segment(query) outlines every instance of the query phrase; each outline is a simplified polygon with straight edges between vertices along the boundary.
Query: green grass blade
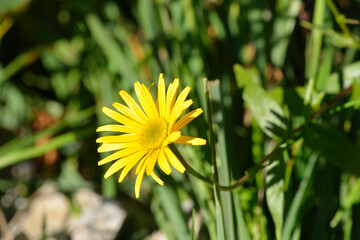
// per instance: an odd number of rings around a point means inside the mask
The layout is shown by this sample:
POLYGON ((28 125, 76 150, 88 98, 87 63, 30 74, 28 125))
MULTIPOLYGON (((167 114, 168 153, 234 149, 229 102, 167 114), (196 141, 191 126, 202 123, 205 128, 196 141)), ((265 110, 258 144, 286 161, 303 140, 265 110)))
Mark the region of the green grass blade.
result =
MULTIPOLYGON (((315 78, 318 70, 319 63, 322 44, 322 38, 323 34, 320 29, 314 28, 311 33, 307 46, 306 51, 306 59, 305 64, 306 64, 305 68, 306 78, 310 79, 311 78, 315 78)), ((324 18, 326 11, 326 0, 316 0, 315 5, 313 19, 312 24, 318 27, 322 27, 324 22, 324 18)))
MULTIPOLYGON (((204 222, 204 224, 209 232, 209 236, 211 240, 217 240, 216 228, 215 211, 215 207, 209 187, 198 179, 190 175, 190 179, 197 202, 199 206, 202 211, 200 213, 204 222)), ((202 156, 198 151, 194 150, 194 148, 187 148, 188 151, 185 151, 184 146, 179 145, 177 147, 179 151, 181 156, 184 158, 186 162, 191 162, 195 169, 203 170, 207 168, 203 166, 207 164, 200 160, 202 156), (201 161, 196 161, 198 159, 201 161), (188 160, 191 159, 192 161, 188 160)), ((204 171, 199 173, 203 174, 202 175, 206 176, 206 171, 204 171)))
POLYGON ((123 52, 119 45, 115 40, 104 27, 99 18, 95 15, 87 15, 86 22, 95 41, 100 47, 106 56, 108 60, 109 68, 113 73, 117 73, 121 75, 125 81, 121 81, 125 84, 127 90, 131 86, 130 82, 131 83, 135 82, 136 78, 131 70, 133 69, 127 62, 123 52))
POLYGON ((263 14, 265 6, 265 2, 260 0, 254 0, 248 2, 249 6, 247 13, 247 24, 249 25, 249 29, 251 34, 254 38, 254 44, 257 52, 255 56, 255 60, 256 66, 260 72, 261 78, 263 85, 265 82, 265 72, 267 61, 266 40, 265 23, 263 19, 263 14))
POLYGON ((32 144, 37 140, 43 138, 53 135, 57 133, 66 127, 70 126, 87 118, 94 114, 94 109, 95 108, 91 107, 89 108, 77 113, 68 113, 68 117, 67 115, 58 125, 39 131, 28 137, 23 139, 19 138, 17 138, 5 144, 0 147, 0 155, 4 155, 17 150, 22 149, 32 144))
POLYGON ((0 169, 4 168, 23 161, 28 160, 32 158, 40 156, 52 150, 57 149, 73 142, 82 138, 89 136, 93 133, 93 129, 86 129, 70 132, 65 133, 59 136, 53 138, 45 144, 38 145, 25 148, 20 151, 13 151, 7 154, 0 157, 0 169))
POLYGON ((145 36, 148 40, 152 40, 156 37, 158 30, 157 26, 158 26, 157 20, 155 17, 154 5, 153 4, 150 0, 140 0, 138 3, 138 9, 137 7, 138 13, 139 21, 143 30, 144 30, 145 36))
POLYGON ((237 239, 244 240, 251 240, 250 234, 246 223, 245 218, 240 202, 240 198, 238 198, 236 194, 233 194, 234 207, 237 223, 237 239))
POLYGON ((322 91, 326 89, 327 81, 332 71, 333 59, 334 59, 335 49, 332 45, 328 44, 326 44, 326 48, 325 53, 324 60, 319 70, 317 79, 316 84, 316 88, 317 90, 322 91))
POLYGON ((27 66, 31 65, 34 62, 39 58, 43 51, 47 49, 49 47, 47 46, 41 46, 33 49, 27 52, 20 54, 11 62, 3 68, 0 68, 0 84, 7 80, 19 71, 27 66))
POLYGON ((309 159, 302 179, 299 187, 292 202, 288 213, 285 220, 284 225, 282 236, 282 239, 285 240, 290 239, 293 234, 292 234, 296 225, 299 221, 299 218, 303 203, 305 199, 306 195, 306 193, 310 185, 311 180, 314 168, 318 158, 317 155, 313 154, 309 159))
POLYGON ((191 234, 191 240, 196 240, 195 224, 195 209, 193 209, 192 214, 192 219, 191 234))
POLYGON ((299 13, 301 5, 301 0, 283 0, 276 2, 276 8, 274 24, 274 30, 272 36, 272 42, 274 45, 271 50, 271 59, 273 64, 278 67, 282 67, 284 63, 287 51, 288 44, 292 33, 295 27, 296 19, 299 13))
POLYGON ((164 209, 161 204, 159 197, 160 196, 155 195, 152 199, 151 204, 151 209, 155 219, 156 223, 161 231, 166 235, 167 239, 176 239, 175 234, 171 227, 171 225, 169 221, 166 216, 164 209))
POLYGON ((225 236, 224 219, 221 200, 220 189, 216 183, 220 182, 219 181, 218 176, 217 162, 216 158, 215 135, 213 129, 213 111, 212 107, 213 107, 212 101, 210 93, 210 87, 207 79, 204 79, 204 83, 206 100, 206 106, 209 131, 210 156, 211 160, 213 175, 213 182, 214 182, 213 186, 215 206, 216 220, 217 238, 220 240, 226 239, 225 236))
MULTIPOLYGON (((224 118, 222 98, 220 82, 221 81, 217 80, 208 82, 209 90, 209 94, 212 112, 211 112, 213 121, 212 122, 215 129, 216 126, 216 131, 214 130, 215 137, 214 142, 216 145, 216 165, 218 169, 218 180, 220 185, 226 186, 230 185, 230 180, 231 178, 229 170, 229 165, 227 156, 225 127, 224 124, 225 120, 224 118)), ((232 195, 231 191, 220 191, 221 199, 221 205, 223 214, 224 222, 225 234, 227 240, 235 239, 235 225, 234 212, 232 200, 232 195)))
MULTIPOLYGON (((96 113, 99 125, 104 125, 110 123, 115 122, 107 116, 102 112, 102 107, 106 106, 111 107, 115 99, 115 96, 118 91, 114 91, 113 84, 113 77, 105 70, 101 70, 97 69, 92 71, 90 77, 89 75, 89 80, 93 82, 94 87, 95 95, 97 103, 97 113, 96 113)), ((109 198, 115 198, 117 194, 117 180, 114 176, 107 179, 102 178, 102 189, 103 195, 109 198)), ((101 159, 109 155, 109 153, 99 153, 101 159)), ((104 175, 107 170, 107 166, 103 166, 102 169, 104 175)), ((99 136, 105 136, 107 133, 98 133, 99 136)))
POLYGON ((190 233, 188 229, 187 222, 182 213, 181 205, 176 194, 175 193, 172 189, 163 187, 164 186, 156 186, 155 191, 155 192, 159 197, 161 204, 161 205, 164 210, 167 217, 171 223, 172 226, 174 226, 174 230, 176 237, 176 239, 182 240, 182 239, 186 240, 190 239, 190 233))
POLYGON ((22 5, 24 5, 30 2, 30 0, 13 0, 9 1, 5 0, 1 0, 0 3, 0 14, 2 14, 12 10, 18 8, 22 5))

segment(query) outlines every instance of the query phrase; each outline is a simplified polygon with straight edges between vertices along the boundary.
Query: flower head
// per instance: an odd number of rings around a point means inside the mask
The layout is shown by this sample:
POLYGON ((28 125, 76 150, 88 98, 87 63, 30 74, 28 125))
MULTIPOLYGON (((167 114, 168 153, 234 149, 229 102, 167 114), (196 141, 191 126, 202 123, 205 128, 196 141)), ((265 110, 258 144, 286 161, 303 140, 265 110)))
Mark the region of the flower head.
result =
POLYGON ((127 106, 116 102, 113 105, 117 112, 105 107, 102 109, 105 114, 121 124, 107 125, 99 127, 97 131, 106 131, 119 132, 119 135, 107 136, 98 138, 96 142, 103 144, 98 148, 98 152, 117 151, 98 162, 98 166, 114 161, 103 177, 107 178, 122 169, 119 179, 120 183, 132 168, 137 164, 135 172, 137 176, 135 186, 135 193, 137 199, 139 197, 142 180, 145 172, 153 178, 158 184, 163 185, 163 181, 154 173, 154 168, 157 161, 161 170, 169 175, 172 171, 170 165, 183 174, 186 169, 171 150, 168 145, 174 143, 193 145, 202 145, 206 144, 206 140, 199 138, 186 136, 182 136, 180 130, 203 112, 201 107, 186 114, 181 119, 180 117, 189 107, 194 102, 191 100, 186 100, 191 87, 187 87, 177 96, 179 84, 179 80, 175 78, 174 82, 169 84, 167 91, 165 89, 165 85, 163 74, 160 74, 158 84, 157 100, 156 105, 150 93, 153 84, 148 90, 145 85, 138 82, 134 84, 135 91, 140 105, 126 92, 122 90, 119 93, 127 106))

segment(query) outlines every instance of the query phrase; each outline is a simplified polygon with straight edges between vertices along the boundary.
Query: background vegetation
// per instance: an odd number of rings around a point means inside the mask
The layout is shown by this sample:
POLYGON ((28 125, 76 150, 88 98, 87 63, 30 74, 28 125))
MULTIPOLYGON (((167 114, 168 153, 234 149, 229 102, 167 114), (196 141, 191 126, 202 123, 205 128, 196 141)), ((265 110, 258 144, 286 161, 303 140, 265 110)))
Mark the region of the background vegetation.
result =
MULTIPOLYGON (((360 239, 360 78, 359 1, 305 0, 254 1, 244 0, 208 0, 204 1, 184 0, 93 1, 77 0, 0 0, 0 186, 1 208, 8 221, 18 209, 17 199, 26 199, 45 182, 54 181, 60 190, 69 196, 79 188, 91 188, 105 197, 118 201, 126 211, 128 216, 124 226, 119 231, 117 239, 143 239, 158 228, 170 239, 257 239, 360 239), (169 176, 161 175, 165 182, 164 188, 145 178, 142 188, 142 196, 138 201, 134 197, 134 175, 129 176, 122 184, 117 184, 116 177, 103 181, 104 168, 97 167, 97 161, 104 156, 96 152, 96 127, 111 122, 101 111, 102 106, 109 106, 115 101, 121 101, 117 91, 123 89, 133 94, 134 81, 142 81, 148 86, 158 78, 159 72, 163 72, 167 83, 179 76, 182 87, 189 85, 192 89, 190 96, 194 101, 193 108, 202 107, 206 112, 185 129, 189 134, 209 139, 208 118, 212 118, 212 125, 220 185, 228 185, 241 178, 245 183, 232 192, 220 191, 215 185, 215 191, 191 175, 173 173, 169 176), (200 222, 200 228, 191 223, 200 222), (210 81, 204 86, 203 78, 210 81)), ((208 178, 212 178, 210 144, 204 147, 178 148, 183 156, 192 167, 208 178)))

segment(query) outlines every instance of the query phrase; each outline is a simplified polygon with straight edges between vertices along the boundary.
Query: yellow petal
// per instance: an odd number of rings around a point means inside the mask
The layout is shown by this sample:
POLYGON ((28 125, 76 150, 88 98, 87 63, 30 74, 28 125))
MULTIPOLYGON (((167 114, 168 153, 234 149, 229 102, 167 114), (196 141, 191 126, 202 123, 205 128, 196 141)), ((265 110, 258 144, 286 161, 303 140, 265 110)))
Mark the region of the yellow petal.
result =
POLYGON ((170 84, 168 88, 166 99, 166 103, 165 118, 168 122, 170 117, 171 111, 175 103, 177 93, 179 85, 179 79, 176 78, 173 83, 170 84))
POLYGON ((146 172, 148 176, 152 173, 158 157, 159 153, 160 150, 158 149, 159 150, 155 150, 150 156, 148 161, 146 165, 147 165, 146 168, 146 172))
POLYGON ((139 146, 135 146, 137 147, 126 148, 116 152, 106 157, 100 161, 98 163, 99 166, 105 164, 114 160, 117 159, 130 155, 135 154, 133 153, 137 152, 141 150, 141 147, 139 146))
POLYGON ((192 99, 188 99, 190 100, 187 100, 183 103, 181 107, 181 111, 182 113, 186 110, 193 104, 193 100, 192 99))
MULTIPOLYGON (((140 158, 135 161, 129 162, 122 171, 119 177, 118 182, 122 182, 123 180, 131 169, 140 161, 140 158)), ((146 156, 141 161, 145 160, 147 158, 147 154, 146 156)))
POLYGON ((182 110, 182 106, 191 89, 190 87, 186 87, 180 94, 176 101, 174 106, 171 112, 169 120, 169 128, 173 127, 172 126, 178 118, 179 118, 183 111, 182 110))
POLYGON ((148 90, 150 93, 155 83, 154 81, 148 89, 148 90))
POLYGON ((145 166, 144 164, 137 176, 135 186, 135 192, 136 198, 139 198, 141 185, 143 178, 145 170, 145 166))
POLYGON ((129 106, 131 110, 135 111, 136 114, 144 120, 147 120, 148 118, 140 107, 136 102, 128 93, 123 90, 122 89, 119 93, 120 95, 128 106, 129 106))
POLYGON ((105 142, 110 143, 119 143, 130 142, 137 141, 139 137, 137 135, 133 134, 122 134, 124 135, 111 136, 107 136, 101 137, 97 139, 96 140, 97 143, 101 143, 105 142))
POLYGON ((139 143, 137 142, 127 142, 125 143, 102 143, 102 145, 98 148, 98 152, 100 153, 105 152, 117 150, 129 147, 132 147, 139 146, 139 143))
POLYGON ((166 146, 164 149, 165 151, 165 153, 171 165, 177 170, 182 173, 186 172, 185 171, 185 168, 176 156, 169 148, 169 147, 166 146))
POLYGON ((127 117, 141 124, 145 123, 145 120, 143 119, 134 112, 136 111, 133 111, 124 105, 116 102, 113 105, 118 111, 127 117))
POLYGON ((151 176, 159 185, 163 186, 164 184, 164 182, 153 172, 152 171, 151 176))
POLYGON ((190 145, 204 145, 206 144, 206 140, 201 138, 185 136, 183 136, 179 137, 176 141, 173 141, 176 143, 190 145))
POLYGON ((155 118, 157 117, 157 113, 153 110, 152 105, 154 105, 155 110, 156 110, 154 102, 148 90, 145 86, 143 86, 138 82, 137 81, 134 85, 135 91, 138 99, 142 107, 149 118, 155 118), (150 99, 147 94, 147 92, 150 96, 150 99))
POLYGON ((170 134, 169 135, 164 142, 163 145, 164 146, 168 145, 168 144, 173 142, 177 140, 181 135, 181 131, 176 131, 178 132, 173 132, 170 134))
POLYGON ((118 160, 113 164, 110 167, 106 172, 104 176, 105 179, 112 175, 116 172, 118 171, 128 164, 130 164, 134 162, 138 162, 143 156, 144 155, 144 151, 140 151, 125 157, 118 160))
POLYGON ((139 132, 139 129, 137 128, 132 127, 125 125, 113 124, 109 124, 111 125, 106 125, 98 127, 96 130, 97 132, 110 131, 116 132, 131 133, 135 133, 139 132))
MULTIPOLYGON (((158 112, 153 98, 150 93, 150 89, 147 89, 145 85, 143 84, 141 84, 141 89, 142 87, 143 94, 146 100, 146 102, 151 109, 151 111, 154 117, 158 117, 158 112)), ((153 82, 152 87, 154 84, 153 82)))
POLYGON ((177 131, 181 129, 186 125, 192 121, 194 119, 200 115, 200 114, 204 111, 200 108, 197 109, 192 111, 188 113, 184 116, 178 121, 177 121, 175 125, 173 126, 172 131, 177 131))
POLYGON ((159 113, 159 115, 162 119, 165 115, 165 106, 166 108, 165 101, 165 95, 166 97, 165 90, 165 84, 162 72, 159 77, 158 86, 157 101, 157 105, 159 113))
POLYGON ((117 112, 106 107, 103 107, 102 111, 108 116, 116 121, 125 125, 126 125, 137 128, 141 127, 141 124, 138 123, 124 116, 117 112))
POLYGON ((148 152, 145 157, 141 160, 137 167, 135 171, 136 176, 142 168, 144 164, 146 165, 151 154, 151 152, 148 152))
POLYGON ((168 162, 168 160, 165 154, 164 149, 161 149, 159 154, 158 161, 159 166, 163 172, 167 174, 168 175, 172 172, 171 168, 168 162))

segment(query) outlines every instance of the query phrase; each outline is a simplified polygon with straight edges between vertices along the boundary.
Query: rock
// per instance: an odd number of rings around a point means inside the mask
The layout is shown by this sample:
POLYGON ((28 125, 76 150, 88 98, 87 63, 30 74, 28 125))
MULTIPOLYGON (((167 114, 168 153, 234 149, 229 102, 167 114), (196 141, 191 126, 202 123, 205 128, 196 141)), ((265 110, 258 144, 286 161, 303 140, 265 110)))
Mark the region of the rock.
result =
POLYGON ((58 191, 55 185, 47 183, 38 190, 27 200, 28 204, 23 210, 19 210, 11 220, 8 225, 8 231, 9 239, 22 239, 35 240, 42 239, 44 233, 46 240, 59 240, 63 239, 82 240, 111 240, 115 239, 123 224, 126 217, 126 213, 116 202, 104 199, 101 195, 96 194, 93 190, 87 189, 80 189, 74 193, 72 198, 75 211, 71 211, 69 199, 63 194, 58 191))
POLYGON ((79 189, 74 193, 72 198, 75 204, 79 206, 82 210, 99 206, 102 202, 102 200, 103 200, 101 196, 97 194, 93 191, 89 189, 79 189))
POLYGON ((56 187, 51 184, 46 184, 42 187, 35 193, 33 198, 30 202, 23 221, 22 226, 22 232, 30 239, 40 239, 44 231, 45 231, 46 236, 53 236, 58 234, 64 231, 70 212, 70 205, 68 200, 65 195, 57 191, 56 187))
POLYGON ((101 196, 90 190, 83 189, 76 192, 73 197, 74 202, 81 208, 81 214, 78 218, 74 218, 70 221, 69 232, 72 240, 96 240, 100 239, 105 240, 113 240, 118 233, 126 217, 126 213, 119 205, 112 201, 104 200, 101 196))
POLYGON ((146 237, 145 240, 167 240, 167 236, 166 238, 165 234, 158 230, 159 231, 155 231, 146 237))

